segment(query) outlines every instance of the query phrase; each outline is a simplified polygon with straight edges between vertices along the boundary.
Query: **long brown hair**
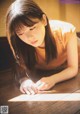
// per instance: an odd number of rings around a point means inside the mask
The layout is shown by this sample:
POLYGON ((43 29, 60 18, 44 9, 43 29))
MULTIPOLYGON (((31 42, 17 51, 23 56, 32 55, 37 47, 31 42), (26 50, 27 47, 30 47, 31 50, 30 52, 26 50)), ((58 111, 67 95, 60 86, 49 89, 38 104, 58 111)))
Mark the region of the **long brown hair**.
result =
MULTIPOLYGON (((8 38, 10 45, 14 53, 16 60, 20 61, 19 62, 20 64, 21 60, 23 60, 25 64, 29 69, 33 69, 35 65, 37 62, 35 54, 36 53, 35 48, 27 44, 20 40, 20 39, 16 34, 15 29, 18 28, 16 29, 21 29, 22 25, 29 26, 33 26, 36 22, 31 19, 38 18, 40 20, 41 20, 44 13, 46 15, 41 9, 33 0, 16 0, 16 1, 12 3, 12 4, 9 8, 8 13, 7 11, 6 23, 8 38), (21 58, 23 59, 20 59, 21 58)), ((47 16, 46 16, 47 22, 47 24, 45 28, 46 31, 45 36, 45 47, 46 57, 46 61, 47 63, 53 59, 57 57, 57 49, 55 41, 51 32, 50 26, 49 23, 47 16)))

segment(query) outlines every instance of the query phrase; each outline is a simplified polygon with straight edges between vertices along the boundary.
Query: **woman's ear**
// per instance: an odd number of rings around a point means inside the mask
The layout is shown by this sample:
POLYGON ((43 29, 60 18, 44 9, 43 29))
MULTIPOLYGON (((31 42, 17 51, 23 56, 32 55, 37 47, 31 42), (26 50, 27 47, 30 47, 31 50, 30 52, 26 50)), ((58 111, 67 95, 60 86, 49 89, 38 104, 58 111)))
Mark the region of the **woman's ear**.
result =
POLYGON ((45 14, 43 14, 42 19, 42 21, 45 27, 47 24, 47 18, 45 14))

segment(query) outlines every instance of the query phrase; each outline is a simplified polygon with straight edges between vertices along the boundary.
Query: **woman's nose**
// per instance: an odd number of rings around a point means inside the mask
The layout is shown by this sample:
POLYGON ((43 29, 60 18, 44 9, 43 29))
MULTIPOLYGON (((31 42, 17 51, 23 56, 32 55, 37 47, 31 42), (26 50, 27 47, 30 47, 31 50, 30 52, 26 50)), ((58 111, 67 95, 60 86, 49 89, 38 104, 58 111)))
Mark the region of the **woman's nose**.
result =
POLYGON ((33 39, 33 33, 31 31, 27 31, 25 34, 28 38, 29 39, 33 39))
POLYGON ((30 41, 34 41, 34 37, 33 36, 29 36, 28 40, 30 41))

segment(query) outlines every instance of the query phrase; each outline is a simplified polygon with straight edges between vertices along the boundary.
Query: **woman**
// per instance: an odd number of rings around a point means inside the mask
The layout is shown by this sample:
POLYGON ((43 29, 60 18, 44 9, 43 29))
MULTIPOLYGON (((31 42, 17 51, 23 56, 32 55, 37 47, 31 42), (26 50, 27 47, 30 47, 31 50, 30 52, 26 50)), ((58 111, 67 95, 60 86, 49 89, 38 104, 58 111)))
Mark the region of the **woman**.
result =
POLYGON ((16 78, 19 82, 20 86, 20 90, 22 93, 33 94, 40 92, 38 91, 48 90, 54 86, 55 84, 65 80, 71 79, 71 78, 75 77, 78 72, 78 51, 77 47, 78 47, 75 27, 71 24, 69 23, 56 20, 49 21, 46 15, 40 8, 33 0, 15 0, 17 1, 13 2, 9 8, 6 19, 6 27, 8 40, 14 56, 16 61, 15 69, 16 71, 16 78), (35 79, 36 81, 33 80, 35 79))

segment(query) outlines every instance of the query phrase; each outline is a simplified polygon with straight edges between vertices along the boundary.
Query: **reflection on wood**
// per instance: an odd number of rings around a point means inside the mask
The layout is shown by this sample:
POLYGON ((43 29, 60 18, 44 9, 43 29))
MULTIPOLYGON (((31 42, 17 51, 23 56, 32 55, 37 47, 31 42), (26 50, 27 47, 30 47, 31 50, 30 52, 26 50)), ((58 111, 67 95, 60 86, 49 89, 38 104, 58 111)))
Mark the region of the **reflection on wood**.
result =
POLYGON ((80 110, 80 74, 75 78, 72 79, 58 84, 49 91, 44 91, 43 93, 29 96, 30 95, 22 94, 21 94, 19 90, 16 86, 15 84, 13 72, 11 70, 7 70, 9 71, 0 72, 0 106, 4 105, 8 105, 9 107, 9 113, 12 114, 39 114, 37 113, 42 114, 79 114, 80 110))

